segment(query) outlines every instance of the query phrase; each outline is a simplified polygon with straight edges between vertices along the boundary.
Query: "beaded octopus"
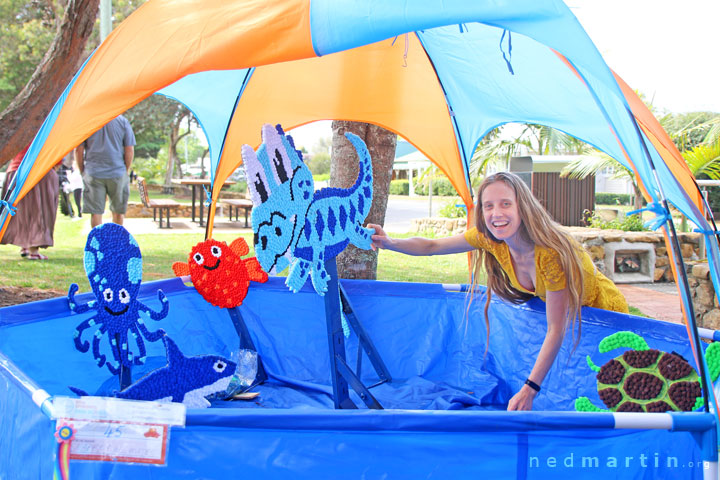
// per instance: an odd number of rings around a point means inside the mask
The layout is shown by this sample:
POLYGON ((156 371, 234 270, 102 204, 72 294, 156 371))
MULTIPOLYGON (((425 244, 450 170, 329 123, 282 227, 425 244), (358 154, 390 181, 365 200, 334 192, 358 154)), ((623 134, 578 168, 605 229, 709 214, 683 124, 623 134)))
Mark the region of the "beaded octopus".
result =
POLYGON ((263 142, 256 152, 248 145, 242 146, 242 155, 248 181, 248 188, 253 204, 252 218, 255 252, 262 269, 269 273, 282 272, 289 264, 290 268, 285 284, 296 293, 304 284, 309 274, 317 294, 323 295, 327 291, 329 278, 324 263, 338 255, 350 243, 361 249, 370 249, 372 229, 361 227, 372 205, 372 164, 370 155, 363 141, 352 133, 345 134, 357 152, 359 159, 359 172, 356 182, 349 189, 325 188, 315 192, 312 174, 302 159, 302 155, 295 147, 291 137, 285 135, 280 126, 274 127, 266 124, 262 128, 263 142))
POLYGON ((168 300, 160 289, 157 293, 163 309, 156 313, 137 299, 142 275, 142 256, 137 242, 122 226, 112 223, 107 223, 94 228, 88 236, 84 256, 84 268, 96 299, 80 306, 75 300, 75 294, 78 290, 78 284, 71 284, 68 295, 70 309, 76 313, 83 313, 90 310, 95 310, 96 314, 78 325, 74 334, 74 342, 77 349, 83 353, 88 351, 90 342, 82 340, 82 334, 87 328, 96 327, 92 342, 94 357, 100 368, 105 364, 113 375, 120 373, 120 366, 142 365, 146 359, 145 339, 152 342, 160 340, 165 333, 161 328, 154 332, 149 331, 143 322, 148 318, 159 321, 167 316, 169 308, 168 300), (100 343, 103 335, 107 336, 115 362, 106 361, 106 356, 100 352, 100 343), (138 349, 138 354, 134 355, 129 346, 129 334, 134 340, 138 349))

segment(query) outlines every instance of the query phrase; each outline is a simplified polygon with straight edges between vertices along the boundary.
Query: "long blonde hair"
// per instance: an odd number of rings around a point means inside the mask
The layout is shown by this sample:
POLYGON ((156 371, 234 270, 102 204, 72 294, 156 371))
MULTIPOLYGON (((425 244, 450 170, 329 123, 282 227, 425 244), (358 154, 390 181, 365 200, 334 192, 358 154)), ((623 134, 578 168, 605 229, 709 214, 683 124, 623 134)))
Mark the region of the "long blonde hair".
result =
MULTIPOLYGON (((495 182, 502 181, 515 192, 518 211, 521 221, 519 233, 524 239, 536 245, 552 250, 557 253, 559 262, 565 277, 568 294, 568 308, 566 314, 566 323, 572 323, 574 333, 574 320, 578 318, 578 333, 575 343, 577 347, 581 333, 581 309, 584 296, 584 282, 582 262, 579 252, 582 248, 574 239, 564 232, 534 196, 526 184, 517 175, 507 172, 499 172, 486 177, 478 189, 473 216, 475 226, 482 235, 496 242, 500 242, 487 228, 482 211, 482 197, 486 188, 495 182)), ((487 274, 487 298, 484 311, 488 342, 485 347, 487 352, 489 340, 489 325, 488 310, 492 294, 496 293, 502 298, 514 304, 523 303, 534 296, 513 287, 508 276, 496 258, 489 252, 479 249, 473 252, 473 292, 483 268, 487 274)))

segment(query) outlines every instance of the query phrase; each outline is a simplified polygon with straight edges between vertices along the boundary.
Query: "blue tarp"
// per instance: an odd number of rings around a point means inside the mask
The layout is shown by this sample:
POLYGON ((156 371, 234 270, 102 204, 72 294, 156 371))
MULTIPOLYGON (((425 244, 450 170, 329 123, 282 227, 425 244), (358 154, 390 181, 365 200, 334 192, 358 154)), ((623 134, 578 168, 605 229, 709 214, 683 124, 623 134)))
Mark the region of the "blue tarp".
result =
MULTIPOLYGON (((489 350, 485 357, 486 332, 483 317, 484 293, 476 294, 466 316, 467 294, 446 291, 441 285, 363 281, 342 281, 349 297, 394 379, 371 390, 387 410, 369 410, 351 393, 361 410, 333 410, 324 303, 307 285, 298 295, 288 292, 281 278, 271 278, 267 284, 254 284, 240 309, 271 379, 254 390, 262 394, 251 402, 216 402, 207 410, 188 410, 186 428, 172 428, 167 467, 72 461, 72 478, 233 478, 252 474, 264 478, 457 478, 483 474, 495 478, 554 478, 576 475, 588 478, 702 478, 701 449, 689 432, 654 430, 613 430, 612 414, 573 413, 575 398, 586 394, 599 406, 594 374, 584 359, 589 354, 598 366, 622 352, 597 353, 597 343, 617 330, 631 330, 643 336, 652 348, 676 352, 692 360, 684 326, 589 308, 583 310, 582 340, 573 352, 574 339, 569 333, 534 405, 536 412, 503 412, 508 400, 526 378, 545 335, 544 303, 537 299, 519 307, 493 301, 489 350)), ((90 314, 72 315, 64 298, 0 309, 0 352, 32 381, 53 396, 72 396, 69 385, 91 392, 115 388, 107 370, 97 368, 91 354, 76 351, 71 337, 76 326, 90 314)), ((54 426, 6 370, 0 367, 0 376, 6 388, 0 389, 0 459, 7 478, 51 478, 54 445, 54 426)), ((227 312, 210 305, 178 279, 143 284, 140 300, 158 310, 156 290, 160 287, 171 301, 168 318, 148 325, 149 329, 164 328, 187 356, 210 353, 231 356, 239 341, 227 312)), ((161 364, 165 354, 161 343, 147 343, 151 364, 161 364)), ((365 356, 361 375, 366 384, 377 382, 377 377, 365 356)), ((348 363, 355 364, 357 340, 353 333, 346 341, 348 363)))

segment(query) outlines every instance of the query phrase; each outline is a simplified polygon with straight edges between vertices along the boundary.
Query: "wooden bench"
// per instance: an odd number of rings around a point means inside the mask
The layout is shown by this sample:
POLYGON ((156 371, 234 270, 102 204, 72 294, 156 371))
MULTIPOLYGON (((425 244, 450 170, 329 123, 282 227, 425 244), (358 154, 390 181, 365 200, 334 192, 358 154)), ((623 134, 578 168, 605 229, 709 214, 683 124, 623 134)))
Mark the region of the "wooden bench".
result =
POLYGON ((159 222, 159 228, 171 228, 170 221, 170 210, 175 211, 183 205, 173 200, 169 199, 151 200, 149 198, 147 186, 144 177, 137 177, 137 184, 141 200, 145 208, 153 208, 153 220, 159 222), (163 212, 165 213, 166 219, 166 226, 163 227, 163 212), (159 209, 159 218, 156 217, 159 209))
POLYGON ((247 199, 235 199, 221 198, 220 202, 228 207, 228 218, 233 222, 233 210, 235 214, 235 221, 239 221, 239 212, 241 209, 244 210, 245 228, 249 228, 249 220, 248 216, 253 207, 252 201, 247 199))

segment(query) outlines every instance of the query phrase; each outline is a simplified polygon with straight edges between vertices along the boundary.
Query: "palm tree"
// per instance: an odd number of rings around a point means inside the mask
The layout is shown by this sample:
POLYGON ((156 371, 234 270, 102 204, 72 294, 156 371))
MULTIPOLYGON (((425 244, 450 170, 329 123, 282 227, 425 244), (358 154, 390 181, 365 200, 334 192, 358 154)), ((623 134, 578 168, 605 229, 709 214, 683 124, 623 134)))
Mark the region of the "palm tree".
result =
POLYGON ((476 148, 471 159, 469 167, 470 178, 477 178, 486 176, 489 166, 501 169, 508 169, 511 158, 525 152, 529 147, 528 141, 522 139, 522 135, 516 138, 503 138, 502 132, 503 126, 496 128, 488 133, 480 142, 476 148))
POLYGON ((581 157, 565 166, 561 172, 561 176, 576 179, 583 179, 590 175, 595 175, 606 169, 611 168, 614 172, 612 178, 629 180, 632 184, 634 193, 634 209, 640 209, 642 206, 642 193, 635 179, 634 172, 607 154, 602 153, 596 156, 591 156, 581 157))
POLYGON ((690 170, 696 178, 701 174, 707 175, 712 180, 720 180, 720 137, 712 143, 707 144, 703 143, 688 151, 682 152, 682 155, 690 170))

